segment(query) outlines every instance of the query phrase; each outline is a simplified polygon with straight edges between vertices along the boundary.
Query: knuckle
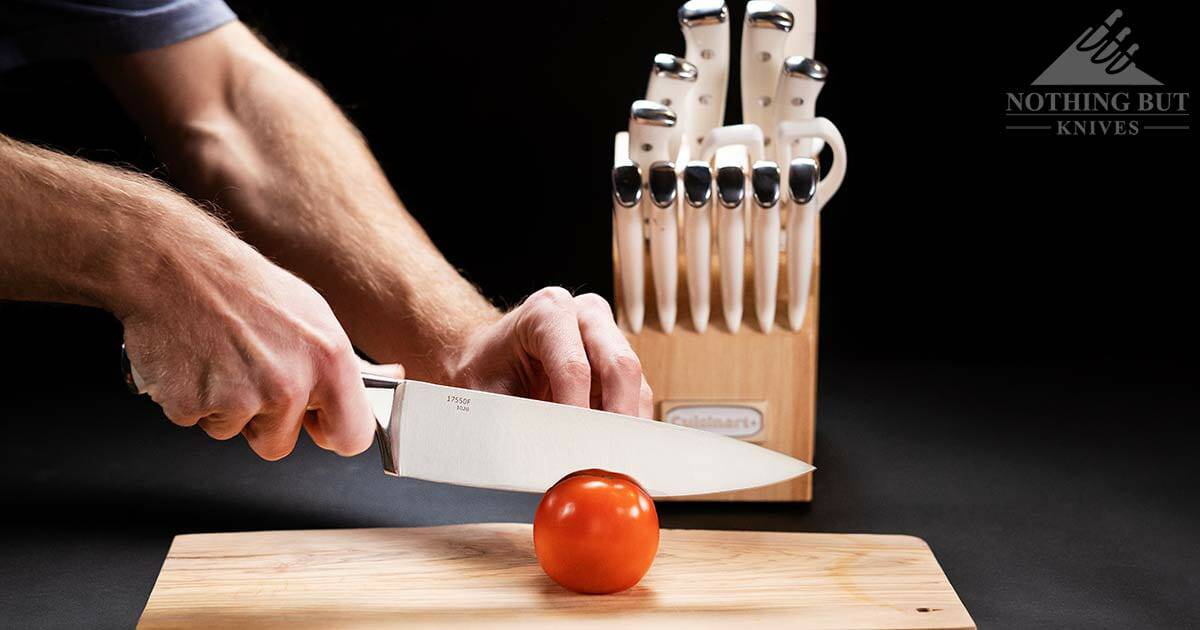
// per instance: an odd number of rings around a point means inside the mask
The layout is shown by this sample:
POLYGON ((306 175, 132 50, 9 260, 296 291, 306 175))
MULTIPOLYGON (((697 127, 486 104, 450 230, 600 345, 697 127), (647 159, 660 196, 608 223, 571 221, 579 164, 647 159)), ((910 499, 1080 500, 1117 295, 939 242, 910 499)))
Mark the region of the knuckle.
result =
POLYGON ((586 358, 578 356, 568 357, 561 367, 563 377, 569 381, 579 383, 590 383, 591 379, 591 367, 586 358))
POLYGON ((204 432, 210 437, 219 441, 223 441, 228 440, 240 434, 245 423, 238 422, 225 418, 206 417, 199 421, 199 425, 204 432))
POLYGON ((260 395, 266 406, 277 409, 288 409, 295 406, 301 398, 307 398, 306 393, 295 378, 281 371, 273 371, 263 378, 260 395))
POLYGON ((602 311, 611 314, 611 308, 608 301, 601 296, 595 293, 586 293, 576 297, 575 300, 580 306, 593 310, 602 311))
POLYGON ((543 304, 562 309, 568 308, 572 301, 572 296, 567 290, 561 287, 555 286, 542 288, 530 296, 529 301, 535 304, 543 304))
POLYGON ((318 335, 311 343, 313 353, 318 361, 323 364, 335 362, 340 360, 346 349, 341 339, 333 335, 318 335))
POLYGON ((614 352, 609 361, 609 370, 611 375, 618 378, 636 381, 640 380, 642 376, 642 367, 639 359, 633 350, 623 349, 614 352))

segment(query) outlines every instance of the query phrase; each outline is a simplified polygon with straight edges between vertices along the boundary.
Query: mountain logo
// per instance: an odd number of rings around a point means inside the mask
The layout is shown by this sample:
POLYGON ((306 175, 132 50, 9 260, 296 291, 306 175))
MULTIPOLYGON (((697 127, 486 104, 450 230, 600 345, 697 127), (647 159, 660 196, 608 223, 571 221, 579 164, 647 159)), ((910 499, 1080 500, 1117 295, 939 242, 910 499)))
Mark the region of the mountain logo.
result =
POLYGON ((1132 29, 1122 23, 1119 32, 1117 26, 1124 12, 1118 9, 1112 12, 1104 22, 1086 29, 1032 84, 1036 86, 1068 85, 1157 86, 1163 84, 1137 67, 1133 60, 1133 55, 1140 47, 1128 38, 1132 29))

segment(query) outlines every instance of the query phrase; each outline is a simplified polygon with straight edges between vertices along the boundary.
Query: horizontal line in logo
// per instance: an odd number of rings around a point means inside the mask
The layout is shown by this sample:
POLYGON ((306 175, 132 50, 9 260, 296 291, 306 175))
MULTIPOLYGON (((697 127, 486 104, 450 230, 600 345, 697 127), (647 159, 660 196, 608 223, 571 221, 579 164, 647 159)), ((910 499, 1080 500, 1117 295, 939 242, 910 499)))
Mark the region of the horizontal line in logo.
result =
POLYGON ((1159 130, 1186 130, 1190 129, 1190 126, 1184 125, 1145 125, 1141 128, 1149 130, 1150 129, 1159 130))
POLYGON ((1018 125, 1006 125, 1004 129, 1017 130, 1047 130, 1051 129, 1051 126, 1047 125, 1022 126, 1018 125))
POLYGON ((1128 112, 1109 112, 1105 113, 1095 112, 1051 112, 1049 113, 1005 113, 1004 115, 1010 117, 1036 116, 1049 117, 1095 116, 1128 117, 1141 117, 1154 116, 1177 117, 1185 117, 1190 116, 1190 113, 1150 113, 1128 112))

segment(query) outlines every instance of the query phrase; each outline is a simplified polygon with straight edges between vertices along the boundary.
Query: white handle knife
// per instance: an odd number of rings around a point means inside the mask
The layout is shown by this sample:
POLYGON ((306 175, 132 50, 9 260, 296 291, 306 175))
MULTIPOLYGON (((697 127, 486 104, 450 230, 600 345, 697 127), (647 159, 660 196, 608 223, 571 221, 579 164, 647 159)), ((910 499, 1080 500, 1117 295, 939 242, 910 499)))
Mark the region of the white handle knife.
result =
MULTIPOLYGON (((740 62, 741 66, 741 91, 743 123, 758 125, 767 134, 775 128, 775 108, 773 103, 780 71, 783 63, 786 40, 794 22, 792 14, 782 5, 766 0, 753 0, 747 3, 743 32, 740 62)), ((767 152, 768 159, 773 158, 773 151, 768 143, 767 152)))
MULTIPOLYGON (((812 471, 814 467, 798 459, 726 436, 662 422, 590 409, 447 386, 363 374, 363 381, 376 424, 376 435, 385 473, 392 475, 472 487, 542 493, 570 472, 594 467, 630 475, 654 497, 705 494, 759 487, 785 481, 812 471)), ((122 364, 127 384, 139 394, 142 382, 123 349, 122 364)))
POLYGON ((752 246, 753 246, 754 279, 756 315, 762 332, 771 333, 775 319, 778 276, 781 226, 780 220, 781 178, 779 166, 772 161, 760 161, 753 165, 751 177, 754 205, 752 246))
MULTIPOLYGON (((782 121, 778 127, 778 145, 782 157, 788 159, 789 165, 792 160, 792 154, 788 148, 793 146, 798 140, 806 138, 820 138, 830 146, 833 156, 832 166, 827 168, 827 173, 818 184, 818 210, 824 207, 838 190, 843 182, 847 166, 846 148, 842 137, 836 126, 826 118, 818 117, 808 121, 782 121)), ((785 188, 790 185, 784 181, 785 188)))
MULTIPOLYGON (((775 99, 777 106, 777 124, 789 121, 806 121, 816 117, 815 106, 820 92, 828 76, 828 69, 824 64, 807 57, 794 56, 785 59, 775 99)), ((787 146, 777 146, 777 155, 782 161, 792 156, 816 157, 825 143, 818 138, 801 138, 787 146)))
POLYGON ((800 56, 811 58, 815 56, 816 18, 816 0, 778 0, 780 4, 793 14, 794 26, 788 37, 785 52, 785 57, 800 56))
MULTIPOLYGON (((623 304, 631 331, 640 332, 644 318, 644 273, 645 219, 648 215, 646 195, 641 195, 637 208, 637 213, 621 213, 626 218, 618 227, 618 256, 626 251, 630 252, 628 267, 622 266, 623 304)), ((628 136, 630 160, 639 166, 670 160, 669 141, 676 123, 676 116, 670 108, 658 102, 646 100, 637 100, 631 105, 628 136)), ((640 168, 641 188, 648 186, 648 168, 640 168)))
POLYGON ((680 7, 677 16, 686 45, 685 58, 698 69, 697 83, 690 96, 684 134, 690 143, 691 155, 699 155, 699 146, 710 130, 723 126, 726 100, 730 47, 729 14, 724 0, 691 0, 680 7))
POLYGON ((797 331, 801 329, 805 318, 813 273, 818 215, 818 191, 819 169, 817 162, 810 157, 797 157, 790 163, 788 177, 788 202, 789 206, 786 243, 787 261, 788 317, 790 330, 797 331))
POLYGON ((670 139, 668 152, 672 160, 678 159, 681 139, 688 119, 688 109, 691 93, 696 84, 698 75, 696 67, 684 59, 671 54, 662 53, 655 55, 644 99, 658 102, 670 108, 675 112, 677 119, 670 139))
POLYGON ((746 152, 740 145, 720 148, 716 154, 717 222, 717 237, 723 316, 729 332, 738 332, 741 323, 743 310, 745 236, 744 215, 745 211, 746 167, 746 152))
POLYGON ((615 165, 612 174, 614 232, 617 246, 622 297, 622 307, 628 327, 635 333, 641 330, 644 317, 644 256, 645 244, 641 204, 642 196, 642 174, 638 165, 631 161, 626 160, 615 165))
POLYGON ((702 333, 706 330, 710 314, 711 254, 711 220, 713 173, 711 165, 706 161, 691 161, 684 169, 682 177, 685 203, 684 209, 685 225, 684 243, 686 254, 686 271, 691 317, 696 331, 702 333))
POLYGON ((651 263, 659 324, 664 332, 671 333, 675 325, 678 270, 678 189, 679 185, 674 162, 660 161, 651 165, 648 180, 650 217, 649 222, 651 263))

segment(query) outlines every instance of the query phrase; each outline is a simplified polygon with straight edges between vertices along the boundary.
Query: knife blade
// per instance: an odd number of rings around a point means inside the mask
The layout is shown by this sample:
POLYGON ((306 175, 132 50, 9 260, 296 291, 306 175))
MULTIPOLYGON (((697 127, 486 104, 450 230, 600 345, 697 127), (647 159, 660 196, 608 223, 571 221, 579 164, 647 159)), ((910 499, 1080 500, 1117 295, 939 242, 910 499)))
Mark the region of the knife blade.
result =
POLYGON ((685 496, 760 487, 809 473, 814 467, 798 459, 726 436, 672 424, 579 407, 410 380, 365 377, 379 425, 380 448, 387 474, 465 486, 528 492, 543 492, 571 471, 597 467, 632 476, 653 496, 685 496))
MULTIPOLYGON (((812 471, 814 467, 798 459, 742 441, 697 429, 597 410, 461 388, 362 373, 363 382, 376 425, 376 437, 385 474, 472 487, 542 493, 569 472, 590 468, 600 468, 633 476, 652 496, 686 496, 759 487, 785 481, 812 471)), ((136 394, 144 393, 144 382, 121 345, 121 365, 127 386, 136 394)))

